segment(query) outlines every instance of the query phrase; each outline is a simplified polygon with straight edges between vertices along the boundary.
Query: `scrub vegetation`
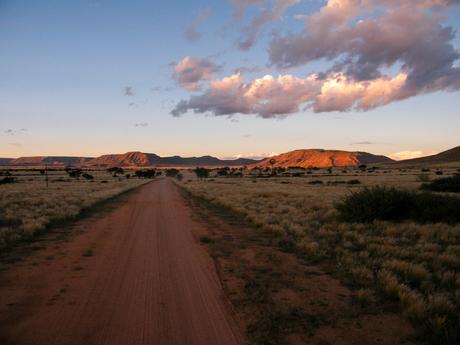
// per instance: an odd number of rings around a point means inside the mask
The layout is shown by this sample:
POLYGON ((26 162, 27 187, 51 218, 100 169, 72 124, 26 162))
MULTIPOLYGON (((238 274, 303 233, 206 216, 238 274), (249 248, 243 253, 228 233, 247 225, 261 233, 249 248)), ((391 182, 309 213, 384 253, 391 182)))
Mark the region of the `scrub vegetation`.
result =
MULTIPOLYGON (((422 183, 418 177, 420 170, 385 170, 377 169, 373 171, 341 170, 320 170, 301 177, 285 177, 257 178, 248 174, 241 178, 223 177, 212 172, 209 179, 194 178, 190 172, 180 184, 193 196, 227 210, 265 234, 269 234, 283 252, 293 253, 307 264, 332 266, 331 272, 350 288, 354 290, 356 303, 363 306, 373 303, 384 305, 392 303, 397 311, 410 320, 418 332, 420 341, 432 344, 457 344, 460 340, 460 246, 459 199, 453 195, 418 191, 422 183), (348 183, 352 179, 361 183, 348 183)), ((444 174, 450 179, 454 172, 445 170, 444 174)), ((436 178, 433 171, 431 178, 436 178)))
POLYGON ((84 172, 78 169, 67 169, 67 171, 48 171, 46 175, 38 170, 26 171, 9 171, 9 179, 14 179, 14 183, 0 184, 0 251, 6 250, 15 245, 18 241, 30 239, 54 223, 78 216, 83 210, 88 209, 97 203, 115 196, 128 190, 147 182, 145 179, 129 179, 125 177, 112 176, 112 172, 98 171, 84 172))

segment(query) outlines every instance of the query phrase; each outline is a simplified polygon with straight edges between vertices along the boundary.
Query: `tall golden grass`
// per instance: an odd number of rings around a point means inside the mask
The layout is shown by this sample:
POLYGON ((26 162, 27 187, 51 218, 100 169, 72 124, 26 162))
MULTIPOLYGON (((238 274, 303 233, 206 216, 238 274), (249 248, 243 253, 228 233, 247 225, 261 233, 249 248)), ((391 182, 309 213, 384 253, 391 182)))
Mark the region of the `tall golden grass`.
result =
POLYGON ((429 342, 435 344, 459 343, 460 338, 460 320, 458 314, 460 306, 460 225, 434 224, 421 225, 412 222, 394 223, 380 221, 369 224, 342 223, 338 219, 334 204, 340 201, 349 193, 365 186, 384 185, 414 190, 420 186, 419 171, 403 171, 396 170, 385 173, 362 174, 354 173, 353 179, 360 179, 362 185, 339 184, 330 182, 350 179, 350 173, 339 176, 327 176, 318 172, 314 177, 254 179, 248 178, 214 178, 202 181, 186 176, 181 185, 193 195, 203 198, 238 214, 256 227, 273 234, 282 246, 293 247, 298 255, 310 262, 333 262, 342 281, 358 291, 358 295, 363 303, 374 296, 383 301, 392 300, 399 304, 401 310, 418 328, 429 342), (322 180, 324 184, 309 184, 313 180, 322 180))
POLYGON ((52 172, 49 176, 49 183, 47 188, 45 178, 38 172, 14 172, 19 182, 0 186, 0 250, 4 249, 20 240, 31 236, 44 229, 53 222, 77 216, 83 209, 87 209, 99 202, 112 197, 146 182, 146 180, 119 178, 114 178, 106 172, 92 172, 95 178, 91 181, 82 178, 78 179, 69 178, 65 172, 52 172))

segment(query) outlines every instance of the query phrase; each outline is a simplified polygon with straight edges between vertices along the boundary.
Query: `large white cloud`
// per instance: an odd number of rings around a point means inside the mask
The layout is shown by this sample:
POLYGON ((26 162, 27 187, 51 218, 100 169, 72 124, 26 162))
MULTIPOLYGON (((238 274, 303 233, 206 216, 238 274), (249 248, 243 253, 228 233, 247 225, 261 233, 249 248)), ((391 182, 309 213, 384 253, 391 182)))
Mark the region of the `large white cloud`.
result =
POLYGON ((316 112, 339 111, 347 111, 351 109, 368 110, 391 102, 401 97, 401 89, 405 86, 407 75, 401 74, 393 78, 380 78, 370 81, 357 82, 349 79, 343 74, 335 74, 326 79, 321 79, 315 75, 311 75, 305 78, 300 78, 290 75, 281 75, 276 78, 270 75, 246 83, 240 74, 238 73, 221 80, 214 80, 203 94, 190 97, 190 99, 179 102, 173 110, 171 114, 178 116, 190 110, 199 113, 209 112, 215 115, 250 114, 256 114, 265 118, 281 116, 297 112, 304 106, 311 108, 316 112))

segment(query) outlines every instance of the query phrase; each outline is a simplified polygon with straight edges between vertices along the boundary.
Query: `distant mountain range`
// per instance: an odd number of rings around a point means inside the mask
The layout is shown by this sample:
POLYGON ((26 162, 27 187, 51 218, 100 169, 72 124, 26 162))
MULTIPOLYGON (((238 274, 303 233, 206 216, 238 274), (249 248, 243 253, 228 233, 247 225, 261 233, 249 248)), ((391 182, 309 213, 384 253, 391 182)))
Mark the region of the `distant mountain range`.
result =
POLYGON ((146 167, 150 166, 167 167, 184 167, 207 166, 239 166, 253 164, 257 162, 257 160, 242 158, 231 160, 222 160, 212 156, 190 157, 182 157, 178 156, 162 157, 152 153, 133 152, 129 152, 124 154, 116 154, 104 155, 93 159, 85 163, 86 166, 101 167, 117 166, 124 167, 146 167))
POLYGON ((255 166, 264 167, 292 167, 296 166, 305 168, 312 167, 334 167, 357 166, 364 164, 388 163, 393 161, 393 160, 385 156, 371 154, 364 152, 354 152, 335 150, 311 149, 303 149, 289 152, 267 158, 253 165, 255 166))
POLYGON ((33 166, 56 165, 60 165, 64 166, 73 165, 80 165, 84 164, 92 159, 88 157, 80 157, 58 156, 35 156, 33 157, 22 157, 14 159, 0 158, 0 165, 25 166, 33 166))
POLYGON ((30 167, 42 167, 46 165, 53 167, 75 166, 92 168, 125 167, 194 167, 198 166, 211 167, 233 166, 264 167, 332 167, 353 166, 375 164, 382 164, 397 167, 415 167, 429 165, 440 165, 460 163, 460 146, 435 155, 402 161, 395 161, 385 156, 362 152, 355 152, 335 150, 311 149, 305 149, 292 151, 258 161, 253 159, 241 158, 233 160, 222 160, 212 156, 192 157, 182 157, 178 156, 162 157, 152 153, 132 152, 121 154, 115 154, 103 155, 97 158, 85 157, 48 156, 28 157, 23 157, 15 159, 7 158, 0 158, 0 166, 30 167))
POLYGON ((6 166, 29 167, 45 166, 56 167, 74 166, 94 168, 105 168, 117 166, 120 167, 172 167, 219 166, 238 166, 254 164, 258 162, 257 160, 242 158, 231 160, 222 160, 212 156, 192 157, 182 157, 178 156, 162 157, 152 153, 132 152, 121 154, 113 154, 103 155, 97 158, 85 157, 71 157, 49 156, 21 157, 16 159, 0 158, 0 165, 6 166))

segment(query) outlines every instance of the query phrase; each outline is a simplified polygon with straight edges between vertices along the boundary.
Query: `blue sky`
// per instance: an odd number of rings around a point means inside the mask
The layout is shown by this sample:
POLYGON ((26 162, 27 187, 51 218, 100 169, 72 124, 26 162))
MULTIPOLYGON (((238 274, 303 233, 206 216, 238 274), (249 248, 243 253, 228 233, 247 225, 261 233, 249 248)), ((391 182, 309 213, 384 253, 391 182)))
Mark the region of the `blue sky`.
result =
MULTIPOLYGON (((324 71, 330 63, 320 60, 286 69, 270 64, 268 49, 273 34, 286 35, 302 30, 303 21, 293 19, 295 15, 311 15, 325 5, 325 1, 305 0, 287 9, 280 19, 267 24, 249 51, 238 50, 236 43, 250 20, 264 9, 270 9, 271 2, 249 8, 242 20, 237 21, 232 17, 233 7, 228 1, 174 1, 164 2, 140 0, 126 1, 28 1, 0 0, 0 157, 13 157, 29 155, 76 155, 93 156, 137 150, 165 155, 178 154, 188 156, 211 154, 219 157, 254 156, 303 148, 323 148, 365 151, 388 155, 403 151, 411 151, 426 154, 443 150, 460 144, 459 92, 442 90, 420 95, 364 111, 355 109, 315 113, 310 109, 296 111, 287 115, 264 118, 255 114, 233 114, 222 116, 191 111, 177 118, 169 114, 179 100, 191 97, 172 77, 174 66, 186 56, 210 59, 219 67, 213 78, 220 79, 243 67, 257 69, 244 75, 248 79, 288 73, 302 78, 312 73, 324 71), (191 43, 183 32, 204 10, 210 14, 196 26, 201 38, 191 43), (125 95, 124 89, 129 86, 134 95, 125 95)), ((442 25, 460 29, 460 10, 454 7, 442 25)), ((449 42, 456 48, 460 46, 458 34, 449 42)))

